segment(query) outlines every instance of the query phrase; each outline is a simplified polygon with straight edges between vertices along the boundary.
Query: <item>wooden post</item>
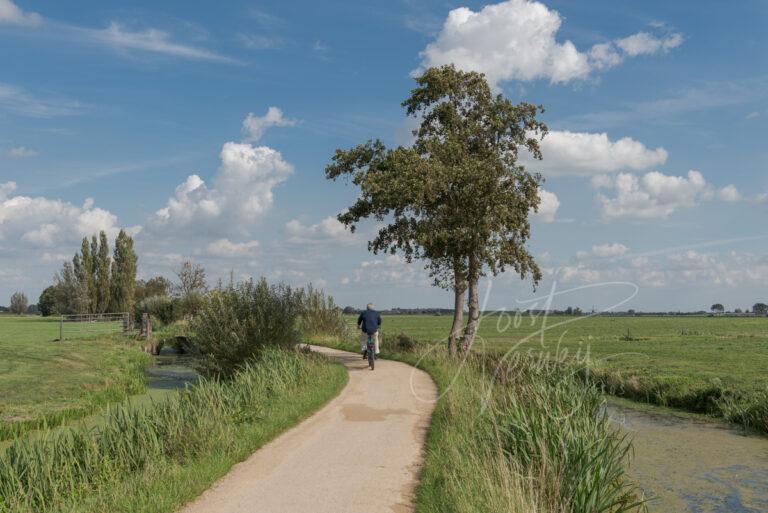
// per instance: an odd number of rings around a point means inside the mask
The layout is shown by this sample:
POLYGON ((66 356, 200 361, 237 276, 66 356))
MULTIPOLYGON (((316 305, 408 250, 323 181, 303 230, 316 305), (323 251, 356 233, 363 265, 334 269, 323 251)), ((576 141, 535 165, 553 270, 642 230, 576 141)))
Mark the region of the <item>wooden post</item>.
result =
POLYGON ((146 339, 151 339, 152 335, 152 324, 150 315, 147 313, 142 313, 142 319, 141 336, 146 339))
POLYGON ((63 341, 64 339, 64 319, 63 314, 60 318, 59 327, 59 335, 60 333, 59 341, 63 341))

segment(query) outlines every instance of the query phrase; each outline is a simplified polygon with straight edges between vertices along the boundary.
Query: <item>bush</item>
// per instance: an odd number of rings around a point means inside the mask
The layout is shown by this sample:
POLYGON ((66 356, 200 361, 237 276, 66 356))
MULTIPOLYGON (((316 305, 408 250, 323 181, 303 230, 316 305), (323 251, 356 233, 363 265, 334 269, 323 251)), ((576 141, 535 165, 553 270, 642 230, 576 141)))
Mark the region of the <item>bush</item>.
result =
POLYGON ((348 327, 341 308, 337 306, 331 296, 326 296, 322 290, 317 290, 310 284, 301 293, 302 309, 300 327, 303 334, 308 336, 325 335, 341 338, 348 336, 348 327))
POLYGON ((212 291, 204 301, 198 315, 192 320, 192 333, 202 355, 198 368, 204 375, 227 378, 232 375, 248 360, 260 357, 265 349, 271 347, 289 347, 299 342, 299 318, 302 312, 302 292, 283 284, 269 285, 263 278, 255 284, 253 280, 212 291))
POLYGON ((404 332, 400 332, 397 336, 391 336, 385 335, 383 341, 382 339, 383 346, 389 349, 400 352, 413 352, 417 347, 420 342, 404 332))
POLYGON ((177 320, 181 317, 181 310, 176 300, 166 296, 152 296, 139 301, 136 305, 134 309, 137 324, 141 322, 142 314, 147 313, 154 319, 166 325, 170 324, 177 320))

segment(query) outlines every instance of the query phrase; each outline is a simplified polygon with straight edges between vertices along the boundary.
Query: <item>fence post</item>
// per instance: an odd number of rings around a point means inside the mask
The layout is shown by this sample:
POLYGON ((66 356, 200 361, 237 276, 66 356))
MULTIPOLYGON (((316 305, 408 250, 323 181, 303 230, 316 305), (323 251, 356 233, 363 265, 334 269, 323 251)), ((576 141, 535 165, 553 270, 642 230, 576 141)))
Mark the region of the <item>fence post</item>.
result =
POLYGON ((152 323, 150 315, 147 313, 142 313, 142 319, 141 336, 147 340, 152 338, 152 323))
POLYGON ((59 335, 60 333, 59 341, 63 341, 64 339, 64 317, 63 314, 60 318, 59 327, 59 335))

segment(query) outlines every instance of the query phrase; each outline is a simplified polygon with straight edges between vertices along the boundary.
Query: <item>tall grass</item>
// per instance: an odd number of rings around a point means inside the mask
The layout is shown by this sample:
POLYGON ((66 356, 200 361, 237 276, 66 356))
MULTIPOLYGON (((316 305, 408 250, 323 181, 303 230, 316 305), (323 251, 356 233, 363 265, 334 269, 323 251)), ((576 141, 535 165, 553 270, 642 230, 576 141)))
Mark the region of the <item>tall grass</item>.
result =
POLYGON ((149 407, 118 406, 110 411, 104 424, 95 432, 82 427, 52 433, 35 439, 17 439, 0 458, 0 512, 67 511, 68 506, 87 499, 100 489, 114 485, 162 461, 182 466, 204 455, 225 450, 237 441, 240 426, 259 422, 262 417, 271 413, 264 407, 274 398, 300 394, 306 386, 318 387, 317 381, 330 376, 326 369, 332 365, 320 357, 287 351, 266 350, 258 364, 246 364, 228 381, 206 380, 149 407))
MULTIPOLYGON (((519 355, 508 361, 499 360, 499 356, 472 354, 465 360, 450 357, 443 347, 416 342, 410 352, 392 352, 392 346, 383 346, 384 356, 414 364, 426 370, 435 380, 441 393, 427 438, 425 461, 421 482, 417 490, 417 513, 496 513, 502 511, 526 513, 616 513, 641 510, 636 489, 625 479, 625 470, 631 450, 630 442, 615 430, 602 412, 603 401, 598 387, 586 383, 563 366, 553 366, 519 355)), ((337 344, 353 350, 354 344, 337 344)))
POLYGON ((307 336, 324 335, 341 339, 346 338, 349 334, 349 328, 341 308, 336 304, 331 296, 325 294, 323 290, 314 288, 310 283, 301 293, 302 310, 300 320, 301 333, 307 336))

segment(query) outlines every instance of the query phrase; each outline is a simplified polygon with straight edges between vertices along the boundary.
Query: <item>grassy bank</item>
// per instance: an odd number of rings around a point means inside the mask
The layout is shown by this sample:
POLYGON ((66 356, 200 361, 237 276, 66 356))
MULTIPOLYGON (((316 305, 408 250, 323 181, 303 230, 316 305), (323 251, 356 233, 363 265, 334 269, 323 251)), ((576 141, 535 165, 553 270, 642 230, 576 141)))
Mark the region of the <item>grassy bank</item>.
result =
POLYGON ((86 415, 106 404, 119 402, 131 395, 144 391, 143 370, 150 358, 120 338, 101 335, 96 338, 77 339, 54 342, 58 335, 58 324, 56 320, 37 317, 0 316, 0 440, 7 439, 33 429, 55 426, 86 415))
MULTIPOLYGON (((475 355, 462 362, 448 356, 442 348, 420 344, 411 352, 398 352, 392 345, 382 348, 383 355, 421 367, 433 377, 441 393, 427 437, 425 462, 417 495, 417 512, 422 513, 495 513, 501 511, 536 513, 587 513, 637 511, 635 489, 625 482, 624 473, 630 449, 628 441, 620 436, 599 412, 602 401, 600 392, 596 387, 586 385, 562 366, 543 366, 528 358, 507 361, 475 355)), ((317 339, 316 343, 357 351, 356 343, 342 343, 329 339, 317 339)))
MULTIPOLYGON (((487 315, 482 318, 475 349, 482 352, 500 354, 515 352, 574 364, 580 368, 588 368, 592 379, 604 386, 607 392, 635 400, 718 416, 763 432, 768 432, 768 375, 764 372, 768 357, 768 317, 605 317, 531 316, 524 314, 518 318, 508 315, 487 315)), ((384 330, 391 336, 402 331, 417 339, 431 341, 444 339, 450 328, 451 316, 413 315, 385 316, 384 330)))
POLYGON ((268 440, 314 411, 339 392, 348 378, 343 367, 319 356, 286 351, 268 351, 258 364, 250 365, 229 382, 207 381, 174 395, 150 408, 116 407, 98 432, 75 428, 36 440, 16 441, 0 459, 0 511, 29 512, 99 512, 104 511, 157 512, 172 511, 185 502, 195 497, 220 477, 235 463, 242 460, 268 440))

